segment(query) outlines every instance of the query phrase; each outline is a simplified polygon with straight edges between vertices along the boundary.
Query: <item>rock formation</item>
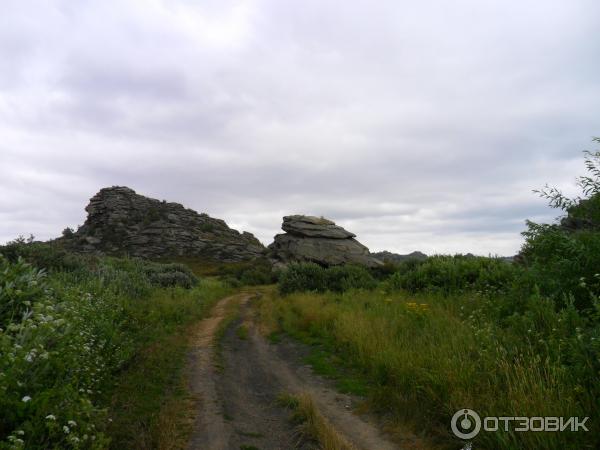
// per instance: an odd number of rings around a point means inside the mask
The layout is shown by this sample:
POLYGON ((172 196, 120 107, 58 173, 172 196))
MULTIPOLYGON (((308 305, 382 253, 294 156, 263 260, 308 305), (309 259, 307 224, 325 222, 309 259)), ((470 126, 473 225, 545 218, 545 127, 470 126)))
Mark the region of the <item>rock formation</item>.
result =
POLYGON ((128 187, 111 187, 102 189, 92 198, 86 209, 88 216, 84 224, 74 233, 61 238, 67 247, 77 251, 137 256, 151 258, 171 256, 197 257, 203 259, 230 262, 253 259, 262 255, 265 250, 264 246, 250 233, 241 233, 228 227, 223 220, 213 218, 204 213, 200 214, 179 204, 149 198, 138 194, 128 187))
POLYGON ((373 267, 383 264, 369 254, 369 249, 354 239, 355 235, 327 219, 310 216, 293 215, 283 217, 282 229, 287 233, 275 235, 274 241, 269 247, 271 258, 275 260, 277 264, 287 264, 291 262, 314 262, 324 266, 331 266, 345 264, 358 264, 373 267))

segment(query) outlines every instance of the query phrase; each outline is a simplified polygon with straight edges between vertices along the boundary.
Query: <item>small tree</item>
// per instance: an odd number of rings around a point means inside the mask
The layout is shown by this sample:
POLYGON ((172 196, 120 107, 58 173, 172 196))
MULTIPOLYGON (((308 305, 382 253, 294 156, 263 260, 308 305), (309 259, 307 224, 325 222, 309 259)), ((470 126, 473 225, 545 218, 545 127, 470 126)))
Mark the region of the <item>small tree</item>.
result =
MULTIPOLYGON (((590 309, 600 294, 600 151, 594 152, 586 151, 584 161, 588 174, 577 178, 577 185, 581 188, 582 194, 574 198, 569 198, 556 188, 546 185, 543 189, 534 191, 548 200, 551 207, 563 210, 566 214, 557 224, 538 224, 527 220, 527 231, 523 232, 525 242, 521 254, 532 275, 535 282, 543 293, 551 296, 561 304, 572 298, 579 309, 590 309)), ((594 138, 594 142, 600 142, 600 138, 594 138)))

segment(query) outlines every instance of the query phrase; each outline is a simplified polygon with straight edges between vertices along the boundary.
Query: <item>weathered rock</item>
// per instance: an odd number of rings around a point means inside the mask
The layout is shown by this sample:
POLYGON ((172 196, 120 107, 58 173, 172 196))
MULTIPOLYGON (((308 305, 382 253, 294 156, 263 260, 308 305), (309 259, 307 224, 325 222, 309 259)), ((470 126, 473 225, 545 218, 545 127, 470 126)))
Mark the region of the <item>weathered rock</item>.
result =
POLYGON ((293 235, 307 237, 317 237, 337 239, 354 238, 356 235, 347 231, 333 222, 324 218, 320 218, 312 216, 296 215, 286 216, 283 219, 282 229, 288 233, 293 235))
POLYGON ((71 236, 61 238, 67 247, 84 252, 97 252, 153 258, 168 256, 195 257, 219 261, 232 262, 252 259, 263 255, 265 248, 252 234, 245 232, 241 234, 237 231, 229 228, 223 220, 213 218, 204 213, 200 214, 179 204, 156 200, 138 194, 128 187, 112 187, 100 190, 90 201, 86 209, 88 216, 86 222, 71 236))
POLYGON ((314 262, 324 266, 332 266, 346 264, 358 264, 370 267, 381 265, 380 261, 371 256, 367 247, 354 239, 355 235, 327 219, 310 216, 295 215, 283 217, 282 229, 287 233, 276 235, 273 242, 269 247, 271 257, 277 265, 285 265, 291 262, 314 262))

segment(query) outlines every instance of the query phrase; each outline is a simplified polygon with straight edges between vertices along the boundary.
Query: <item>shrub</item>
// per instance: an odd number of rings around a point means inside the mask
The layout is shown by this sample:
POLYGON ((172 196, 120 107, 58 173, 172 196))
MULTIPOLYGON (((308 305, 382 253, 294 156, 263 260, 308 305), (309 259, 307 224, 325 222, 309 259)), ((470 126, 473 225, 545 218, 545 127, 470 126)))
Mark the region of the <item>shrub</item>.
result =
POLYGON ((158 286, 165 287, 174 287, 178 286, 188 289, 194 286, 198 283, 198 279, 191 270, 183 264, 172 263, 170 264, 147 263, 146 273, 151 283, 158 286))
MULTIPOLYGON (((579 309, 591 311, 600 294, 600 152, 592 153, 586 151, 585 164, 589 175, 578 177, 578 184, 584 196, 568 198, 555 188, 546 187, 537 192, 549 201, 551 207, 561 209, 567 214, 556 224, 539 224, 527 221, 528 230, 524 232, 525 243, 521 251, 521 257, 535 283, 543 294, 550 296, 559 306, 564 306, 568 298, 573 297, 575 306, 579 309)), ((600 142, 599 137, 593 140, 600 142)))
POLYGON ((410 292, 429 291, 437 291, 447 294, 460 292, 466 290, 480 290, 488 292, 494 292, 506 289, 514 282, 518 270, 513 264, 498 258, 477 257, 470 255, 457 255, 453 256, 437 255, 431 257, 424 261, 408 261, 400 264, 398 271, 389 278, 388 287, 392 290, 404 289, 410 292))
POLYGON ((279 289, 282 294, 288 294, 294 292, 312 291, 317 292, 333 291, 334 292, 342 292, 352 289, 373 289, 376 285, 376 281, 366 268, 359 266, 346 265, 327 268, 322 267, 314 263, 297 263, 291 265, 280 274, 279 281, 279 289))
POLYGON ((222 278, 230 284, 235 286, 250 285, 262 285, 276 283, 278 275, 273 269, 270 260, 260 258, 251 261, 226 265, 220 268, 219 272, 222 278))
POLYGON ((361 266, 351 265, 345 265, 343 266, 335 266, 325 270, 325 290, 336 292, 344 292, 351 289, 374 289, 377 283, 376 281, 367 269, 361 266))
POLYGON ((46 288, 44 271, 36 269, 20 258, 12 265, 7 259, 0 255, 0 326, 4 327, 8 324, 21 319, 26 312, 43 296, 46 288))
POLYGON ((61 270, 76 270, 84 266, 90 258, 68 252, 57 244, 52 243, 32 242, 28 242, 23 239, 16 239, 0 247, 0 254, 4 255, 9 261, 14 262, 21 258, 36 267, 43 268, 48 271, 61 270))
MULTIPOLYGON (((194 290, 157 288, 162 285, 187 287, 197 282, 186 266, 153 263, 137 259, 97 258, 73 270, 41 271, 17 256, 15 262, 0 256, 0 449, 106 449, 110 444, 105 430, 107 422, 106 410, 110 403, 110 396, 118 377, 126 367, 134 367, 141 349, 189 321, 197 318, 207 303, 226 292, 220 283, 203 283, 194 290)), ((138 419, 148 426, 150 418, 146 416, 138 419)), ((159 396, 165 385, 151 395, 159 396)))
POLYGON ((313 263, 296 263, 291 265, 281 273, 279 281, 279 289, 282 294, 288 294, 293 292, 310 291, 323 291, 325 286, 325 269, 317 264, 313 263))

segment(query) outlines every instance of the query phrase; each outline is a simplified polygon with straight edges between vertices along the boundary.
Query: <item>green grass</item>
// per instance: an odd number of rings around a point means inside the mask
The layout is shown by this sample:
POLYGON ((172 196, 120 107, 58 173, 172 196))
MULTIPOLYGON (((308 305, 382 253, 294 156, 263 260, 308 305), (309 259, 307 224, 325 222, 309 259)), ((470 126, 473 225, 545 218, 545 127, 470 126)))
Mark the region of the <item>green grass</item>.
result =
POLYGON ((248 338, 248 330, 247 326, 243 325, 240 325, 236 330, 236 335, 239 339, 243 340, 247 340, 248 338))
POLYGON ((225 364, 223 356, 223 342, 226 333, 229 327, 240 319, 240 305, 238 301, 231 301, 226 307, 225 317, 220 322, 215 334, 213 345, 214 345, 213 362, 214 366, 219 372, 223 372, 225 368, 225 364))
MULTIPOLYGON (((351 291, 344 294, 293 294, 285 297, 265 296, 259 306, 261 316, 272 332, 284 332, 314 347, 307 360, 317 372, 337 380, 338 386, 351 392, 367 394, 371 408, 392 419, 392 426, 411 429, 417 435, 425 434, 442 445, 455 446, 461 443, 449 432, 450 417, 459 409, 469 407, 484 416, 598 416, 597 394, 593 392, 594 376, 577 364, 565 365, 565 358, 586 358, 573 352, 578 338, 573 334, 578 318, 573 311, 557 311, 536 297, 523 315, 513 314, 503 323, 496 315, 501 299, 482 296, 475 293, 451 296, 429 294, 410 296, 400 291, 392 294, 377 290, 372 292, 351 291)), ((592 433, 481 433, 474 442, 477 447, 490 449, 539 448, 557 449, 594 447, 598 436, 592 433)))
POLYGON ((177 449, 185 447, 185 434, 188 429, 191 403, 183 378, 188 326, 202 317, 216 300, 231 291, 220 281, 204 279, 199 280, 184 267, 160 264, 134 259, 73 255, 54 245, 16 243, 0 249, 7 257, 0 256, 0 448, 48 449, 95 448, 177 449), (47 272, 31 266, 19 258, 49 267, 47 272))
POLYGON ((111 439, 111 448, 162 449, 186 448, 188 434, 191 430, 190 408, 194 405, 187 389, 183 372, 188 345, 188 326, 203 317, 217 300, 229 293, 221 284, 215 281, 206 281, 198 288, 191 291, 169 292, 156 292, 147 302, 148 307, 135 312, 147 320, 146 337, 148 344, 137 353, 131 365, 118 378, 112 397, 109 415, 112 419, 107 431, 111 439))

